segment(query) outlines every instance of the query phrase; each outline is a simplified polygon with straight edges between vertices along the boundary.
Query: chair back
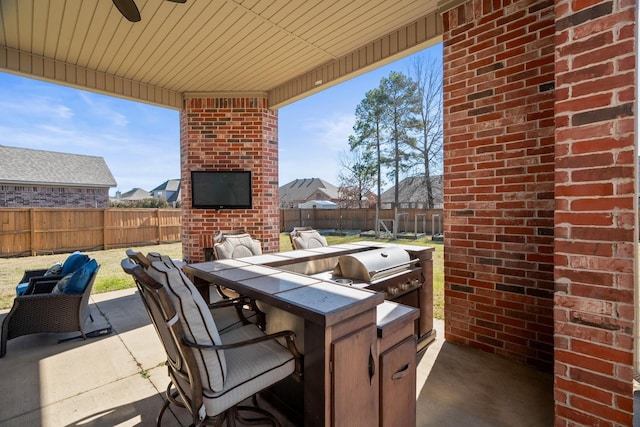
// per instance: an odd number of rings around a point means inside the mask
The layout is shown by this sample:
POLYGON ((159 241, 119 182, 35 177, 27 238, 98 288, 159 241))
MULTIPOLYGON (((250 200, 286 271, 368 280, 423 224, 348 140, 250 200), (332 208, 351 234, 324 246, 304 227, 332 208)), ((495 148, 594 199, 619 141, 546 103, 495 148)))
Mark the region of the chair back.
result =
POLYGON ((216 259, 240 258, 250 256, 263 254, 262 253, 260 241, 253 239, 247 232, 242 234, 224 235, 220 243, 214 243, 214 251, 216 259))
MULTIPOLYGON (((203 404, 202 385, 200 373, 194 355, 193 350, 184 343, 185 333, 178 314, 165 286, 153 279, 145 270, 142 265, 138 265, 129 259, 123 259, 121 265, 124 271, 133 277, 150 318, 154 326, 166 353, 168 370, 171 382, 175 387, 181 401, 192 415, 194 424, 198 424, 205 413, 203 404)), ((167 389, 167 399, 175 398, 171 391, 167 389)))
POLYGON ((293 249, 307 249, 327 246, 328 244, 326 238, 317 231, 313 229, 303 230, 294 230, 290 235, 293 249))
POLYGON ((289 234, 289 238, 292 246, 295 250, 294 238, 297 237, 299 232, 302 231, 308 231, 313 230, 313 228, 309 226, 302 226, 300 227, 294 227, 290 233, 289 234))

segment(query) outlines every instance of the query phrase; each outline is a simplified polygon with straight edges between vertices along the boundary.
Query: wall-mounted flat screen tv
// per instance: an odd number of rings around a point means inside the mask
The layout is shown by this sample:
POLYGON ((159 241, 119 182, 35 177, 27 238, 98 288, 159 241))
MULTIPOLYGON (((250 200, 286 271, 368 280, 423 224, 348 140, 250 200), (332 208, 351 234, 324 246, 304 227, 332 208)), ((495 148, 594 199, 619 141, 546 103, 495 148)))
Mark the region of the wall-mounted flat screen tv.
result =
POLYGON ((252 209, 252 171, 191 171, 192 197, 192 207, 206 209, 252 209))

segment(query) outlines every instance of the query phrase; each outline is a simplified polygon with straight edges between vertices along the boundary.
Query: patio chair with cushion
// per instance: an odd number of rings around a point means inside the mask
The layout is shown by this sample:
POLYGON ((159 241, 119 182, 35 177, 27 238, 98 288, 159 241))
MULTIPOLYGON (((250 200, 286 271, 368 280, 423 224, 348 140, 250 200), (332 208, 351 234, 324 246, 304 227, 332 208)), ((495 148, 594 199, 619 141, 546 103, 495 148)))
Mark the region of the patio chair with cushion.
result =
MULTIPOLYGON (((216 260, 240 258, 262 254, 261 245, 260 241, 252 238, 252 236, 243 230, 233 230, 229 231, 220 231, 214 238, 214 256, 216 260)), ((241 297, 238 293, 222 286, 216 284, 215 288, 220 296, 225 299, 232 298, 230 299, 241 297)))
POLYGON ((49 268, 41 269, 26 270, 22 278, 16 288, 16 295, 18 296, 23 294, 28 287, 31 281, 46 277, 46 279, 40 279, 49 281, 62 279, 65 276, 76 271, 91 259, 85 254, 76 251, 67 257, 63 263, 58 262, 54 264, 49 268))
POLYGON ((154 262, 146 269, 127 258, 121 262, 123 270, 133 276, 166 353, 169 378, 165 402, 158 414, 156 425, 160 426, 163 414, 171 404, 186 408, 190 414, 194 425, 212 425, 221 426, 226 420, 228 425, 233 425, 236 419, 241 422, 264 422, 269 419, 273 425, 279 425, 276 419, 262 408, 241 406, 239 404, 264 389, 294 374, 299 366, 299 355, 294 344, 294 333, 287 331, 267 335, 254 325, 245 325, 221 335, 205 302, 195 287, 181 270, 159 261, 154 262), (259 414, 266 420, 254 418, 242 419, 246 410, 259 414), (278 342, 277 337, 286 339, 287 348, 278 342))
POLYGON ((22 295, 16 297, 11 309, 4 319, 1 326, 0 357, 4 357, 7 349, 7 341, 20 336, 38 333, 58 333, 80 331, 81 337, 86 339, 84 326, 88 318, 93 319, 90 314, 88 303, 94 281, 99 269, 98 263, 94 260, 90 260, 77 270, 62 277, 54 276, 31 279, 27 288, 22 295))
POLYGON ((262 254, 261 245, 260 241, 252 238, 250 234, 246 233, 221 233, 213 240, 218 242, 214 244, 214 252, 216 259, 221 260, 219 259, 239 258, 262 254))
POLYGON ((290 233, 293 249, 307 249, 327 246, 328 244, 326 238, 317 231, 313 229, 297 230, 295 229, 290 233))
MULTIPOLYGON (((257 322, 259 318, 257 314, 252 300, 246 297, 240 297, 227 299, 219 298, 217 301, 207 304, 215 321, 219 332, 222 333, 240 326, 257 322)), ((172 259, 168 256, 150 252, 147 256, 128 248, 126 252, 127 257, 135 263, 143 267, 145 270, 149 268, 153 262, 158 261, 162 262, 169 268, 176 268, 181 269, 186 263, 172 259)))

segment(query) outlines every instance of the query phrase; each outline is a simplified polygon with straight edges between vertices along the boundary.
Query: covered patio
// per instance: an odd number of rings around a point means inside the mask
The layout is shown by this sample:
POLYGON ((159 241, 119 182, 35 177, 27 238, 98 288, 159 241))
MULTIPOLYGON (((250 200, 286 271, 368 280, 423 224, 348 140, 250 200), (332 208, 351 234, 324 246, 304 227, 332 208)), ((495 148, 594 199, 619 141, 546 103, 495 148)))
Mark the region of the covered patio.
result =
MULTIPOLYGON (((459 344, 484 351, 496 363, 515 362, 554 376, 546 385, 555 425, 631 425, 633 417, 633 380, 637 365, 638 260, 637 121, 637 3, 632 1, 456 0, 406 2, 402 0, 287 2, 269 0, 174 3, 162 0, 138 0, 142 20, 136 24, 125 20, 111 2, 60 2, 52 0, 3 0, 0 6, 0 70, 180 110, 183 209, 183 254, 188 262, 201 262, 217 231, 244 228, 261 240, 265 253, 278 251, 278 108, 388 62, 442 41, 444 48, 444 103, 445 319, 439 339, 446 340, 442 350, 460 349, 459 344), (201 170, 249 170, 253 173, 251 209, 219 211, 191 207, 191 172, 201 170)), ((37 380, 38 389, 26 390, 20 381, 10 394, 43 398, 48 385, 37 380)), ((456 381, 451 401, 467 403, 464 381, 456 381)), ((420 399, 416 408, 420 414, 430 399, 420 399)), ((0 361, 0 369, 6 370, 9 359, 0 361)), ((64 380, 59 390, 71 387, 64 380)), ((459 405, 449 415, 459 415, 459 405)), ((529 419, 525 411, 518 419, 529 419)))
MULTIPOLYGON (((86 340, 71 340, 57 345, 58 338, 74 337, 78 333, 30 335, 10 341, 7 354, 0 364, 0 392, 4 398, 0 416, 0 424, 4 426, 38 425, 43 426, 113 426, 154 425, 168 381, 163 350, 136 290, 131 289, 92 296, 91 310, 96 323, 90 329, 112 326, 114 334, 86 340)), ((553 400, 548 391, 552 382, 552 374, 544 374, 535 369, 439 339, 418 355, 417 406, 417 426, 483 426, 490 427, 520 425, 524 418, 531 427, 545 427, 553 423, 553 400)), ((186 410, 175 409, 164 415, 163 426, 188 426, 191 420, 186 410)), ((285 427, 294 425, 280 414, 279 418, 285 427)), ((261 406, 272 409, 266 401, 259 399, 261 406)), ((443 325, 440 321, 436 326, 440 335, 443 325)))

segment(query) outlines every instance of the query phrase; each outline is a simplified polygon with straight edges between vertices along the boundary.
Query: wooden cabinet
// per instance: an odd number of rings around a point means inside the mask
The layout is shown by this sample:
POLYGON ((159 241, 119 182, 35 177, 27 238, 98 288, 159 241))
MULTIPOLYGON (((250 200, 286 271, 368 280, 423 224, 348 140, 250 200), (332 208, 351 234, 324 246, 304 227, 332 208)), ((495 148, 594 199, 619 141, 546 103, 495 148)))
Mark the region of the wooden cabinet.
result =
POLYGON ((332 397, 331 425, 337 427, 374 426, 378 424, 378 385, 379 381, 376 333, 376 327, 373 323, 360 329, 333 342, 331 346, 332 350, 331 365, 332 397))
POLYGON ((416 418, 415 402, 416 396, 416 340, 414 336, 410 336, 400 343, 380 354, 380 426, 388 427, 399 426, 416 426, 416 418))
POLYGON ((416 337, 414 331, 415 321, 419 315, 417 309, 387 301, 377 307, 377 330, 379 353, 379 387, 379 427, 394 427, 398 426, 409 427, 415 427, 416 421, 416 337))

